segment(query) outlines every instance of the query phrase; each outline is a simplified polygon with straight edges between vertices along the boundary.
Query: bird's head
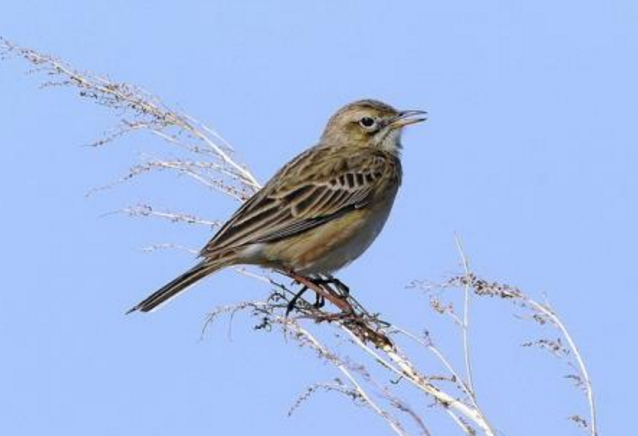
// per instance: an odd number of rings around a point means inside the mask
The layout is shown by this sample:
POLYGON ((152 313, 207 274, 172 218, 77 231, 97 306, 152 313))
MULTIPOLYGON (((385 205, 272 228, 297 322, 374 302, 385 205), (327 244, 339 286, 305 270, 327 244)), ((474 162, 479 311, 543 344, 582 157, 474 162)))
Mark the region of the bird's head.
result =
POLYGON ((400 111, 385 103, 374 100, 361 100, 349 104, 338 110, 330 119, 322 135, 321 142, 327 146, 360 147, 375 147, 390 153, 398 154, 401 148, 401 134, 404 127, 427 120, 425 111, 413 110, 400 111))

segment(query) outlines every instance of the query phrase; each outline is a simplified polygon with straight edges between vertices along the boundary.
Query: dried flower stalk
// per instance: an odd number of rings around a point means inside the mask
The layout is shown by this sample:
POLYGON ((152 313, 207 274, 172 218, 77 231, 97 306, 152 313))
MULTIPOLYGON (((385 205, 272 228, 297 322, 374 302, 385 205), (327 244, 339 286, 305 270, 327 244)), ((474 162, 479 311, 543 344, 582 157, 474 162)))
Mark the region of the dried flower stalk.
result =
MULTIPOLYGON (((464 361, 463 375, 435 344, 429 333, 421 337, 373 315, 357 302, 334 287, 318 285, 291 272, 287 276, 332 303, 335 310, 320 307, 303 298, 298 301, 294 312, 288 317, 286 311, 297 290, 275 281, 268 275, 236 267, 237 272, 267 284, 270 292, 264 301, 249 301, 216 308, 209 316, 203 330, 221 316, 244 312, 250 313, 257 321, 256 330, 279 331, 336 368, 343 378, 329 383, 318 383, 311 386, 300 396, 291 411, 319 391, 337 392, 370 409, 397 435, 408 435, 405 418, 419 434, 429 436, 424 409, 413 409, 398 393, 389 377, 398 376, 418 392, 435 401, 464 434, 496 436, 495 431, 478 401, 473 381, 470 329, 471 298, 488 296, 508 301, 528 311, 529 316, 538 323, 554 325, 562 339, 557 340, 541 339, 527 344, 541 346, 570 361, 578 373, 569 377, 585 390, 589 408, 589 420, 575 414, 569 418, 593 436, 597 435, 593 387, 583 359, 571 335, 558 315, 547 303, 538 303, 513 286, 480 280, 472 271, 458 236, 456 242, 460 254, 463 273, 440 285, 414 281, 413 286, 427 291, 459 289, 463 291, 463 314, 455 314, 453 304, 431 296, 431 306, 436 312, 449 315, 461 332, 464 361), (441 364, 445 374, 434 376, 425 375, 399 345, 404 340, 415 342, 441 364), (357 349, 367 360, 355 361, 350 355, 357 349), (345 339, 347 355, 336 351, 344 346, 345 339)), ((77 90, 80 97, 111 109, 119 116, 118 125, 92 145, 101 146, 130 133, 149 132, 181 154, 179 158, 144 158, 140 164, 133 166, 125 176, 100 189, 109 188, 151 172, 168 171, 187 176, 201 186, 235 200, 244 201, 260 188, 260 184, 245 164, 238 160, 232 147, 216 132, 192 117, 169 107, 157 97, 139 87, 75 69, 54 57, 18 46, 0 37, 0 58, 20 57, 30 63, 34 70, 47 76, 44 87, 65 87, 77 90)), ((160 210, 148 204, 138 204, 121 210, 130 216, 163 218, 176 223, 217 227, 221 222, 191 213, 160 210)), ((193 251, 178 244, 158 244, 147 249, 176 248, 193 251)))

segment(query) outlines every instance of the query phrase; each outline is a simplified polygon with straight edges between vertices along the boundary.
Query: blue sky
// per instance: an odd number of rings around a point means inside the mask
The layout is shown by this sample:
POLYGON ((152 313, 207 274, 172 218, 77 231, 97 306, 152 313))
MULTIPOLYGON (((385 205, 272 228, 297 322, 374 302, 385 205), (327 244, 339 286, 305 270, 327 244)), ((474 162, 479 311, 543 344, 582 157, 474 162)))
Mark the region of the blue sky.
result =
MULTIPOLYGON (((517 285, 539 299, 545 294, 572 330, 588 363, 597 393, 601 435, 627 433, 635 406, 635 343, 638 270, 635 265, 638 177, 638 133, 635 120, 638 97, 638 3, 626 1, 485 1, 307 2, 283 1, 83 2, 39 0, 7 3, 0 18, 0 34, 22 45, 57 55, 79 67, 140 85, 215 127, 234 145, 261 180, 266 180, 281 164, 316 141, 328 116, 340 105, 363 96, 381 99, 403 109, 428 109, 431 120, 404 135, 404 183, 388 226, 369 252, 340 275, 367 306, 409 326, 430 329, 441 324, 422 295, 404 288, 413 279, 441 280, 459 268, 453 233, 461 234, 478 274, 517 285)), ((3 290, 0 294, 0 434, 155 434, 340 434, 353 425, 360 434, 390 434, 375 415, 331 394, 317 396, 290 419, 285 412, 308 384, 336 377, 336 372, 280 337, 252 332, 249 318, 236 320, 231 340, 222 322, 201 342, 198 335, 205 315, 213 306, 265 295, 266 289, 230 272, 222 273, 151 316, 122 316, 125 309, 190 265, 193 259, 176 252, 145 254, 140 248, 156 242, 179 242, 198 248, 210 235, 209 230, 103 214, 143 200, 216 218, 228 217, 237 204, 201 190, 183 178, 158 175, 87 198, 86 192, 124 174, 142 152, 167 151, 147 136, 133 136, 99 150, 84 147, 116 122, 111 112, 82 102, 69 91, 38 90, 38 78, 24 75, 25 64, 14 60, 0 63, 0 141, 2 152, 0 178, 3 290)), ((475 378, 481 400, 497 428, 505 435, 580 434, 564 417, 585 410, 582 398, 562 378, 567 369, 542 353, 518 347, 530 334, 502 303, 477 302, 474 316, 475 378)), ((437 340, 451 350, 458 348, 458 338, 447 328, 437 340)), ((448 425, 428 411, 433 430, 448 425)))

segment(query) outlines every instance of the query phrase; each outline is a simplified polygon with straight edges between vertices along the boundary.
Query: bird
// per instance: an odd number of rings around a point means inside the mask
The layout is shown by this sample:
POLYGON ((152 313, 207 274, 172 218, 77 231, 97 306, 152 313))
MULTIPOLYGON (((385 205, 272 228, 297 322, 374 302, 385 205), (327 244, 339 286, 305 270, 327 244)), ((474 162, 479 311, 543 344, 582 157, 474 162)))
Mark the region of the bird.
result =
POLYGON ((428 113, 420 110, 399 110, 378 100, 364 99, 343 106, 330 118, 317 144, 303 152, 286 164, 259 190, 242 205, 199 252, 199 263, 140 302, 127 312, 149 312, 170 300, 204 278, 223 268, 235 265, 255 265, 286 273, 292 273, 310 278, 332 277, 333 273, 348 265, 366 251, 380 233, 389 215, 402 180, 401 150, 403 129, 407 126, 425 121, 428 113))

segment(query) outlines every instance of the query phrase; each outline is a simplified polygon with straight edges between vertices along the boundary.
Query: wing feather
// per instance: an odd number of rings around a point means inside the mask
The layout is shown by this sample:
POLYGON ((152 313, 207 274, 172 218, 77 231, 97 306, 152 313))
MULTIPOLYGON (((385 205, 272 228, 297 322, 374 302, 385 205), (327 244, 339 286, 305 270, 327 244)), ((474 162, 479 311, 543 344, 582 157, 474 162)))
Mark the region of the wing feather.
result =
POLYGON ((335 150, 327 147, 315 147, 297 157, 281 170, 257 193, 242 206, 202 250, 202 256, 218 251, 237 248, 255 243, 271 242, 295 235, 321 225, 356 209, 364 207, 378 194, 383 191, 384 187, 400 183, 401 173, 400 161, 395 157, 376 149, 362 149, 355 154, 344 148, 335 150))

